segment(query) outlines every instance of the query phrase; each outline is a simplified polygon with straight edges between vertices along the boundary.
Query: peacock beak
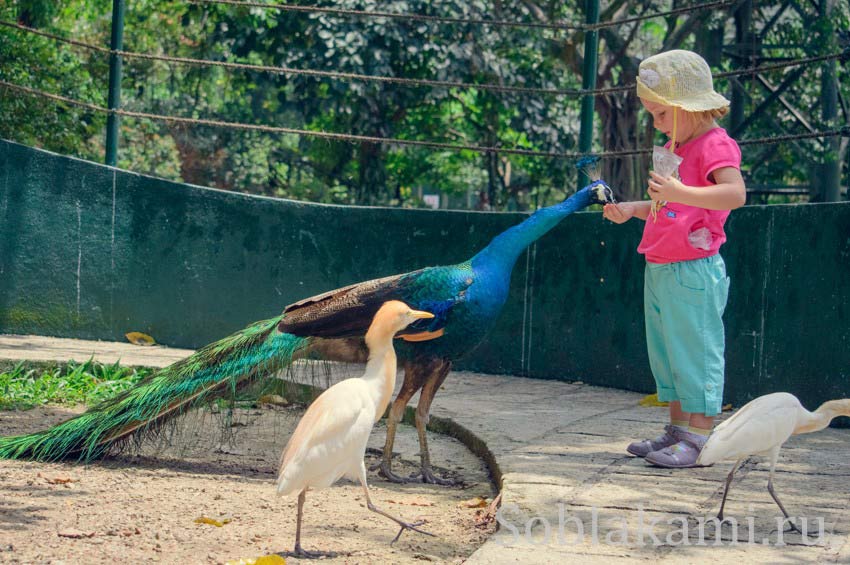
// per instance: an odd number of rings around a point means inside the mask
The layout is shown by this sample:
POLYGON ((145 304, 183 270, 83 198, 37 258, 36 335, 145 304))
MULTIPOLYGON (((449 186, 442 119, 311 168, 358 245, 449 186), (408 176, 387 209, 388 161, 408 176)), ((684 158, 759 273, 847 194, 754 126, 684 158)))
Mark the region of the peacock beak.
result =
POLYGON ((602 180, 598 180, 593 183, 590 188, 593 199, 593 203, 600 204, 612 204, 617 202, 614 196, 612 189, 602 180))
POLYGON ((434 314, 425 311, 411 310, 410 314, 413 318, 420 319, 430 319, 435 317, 434 314))

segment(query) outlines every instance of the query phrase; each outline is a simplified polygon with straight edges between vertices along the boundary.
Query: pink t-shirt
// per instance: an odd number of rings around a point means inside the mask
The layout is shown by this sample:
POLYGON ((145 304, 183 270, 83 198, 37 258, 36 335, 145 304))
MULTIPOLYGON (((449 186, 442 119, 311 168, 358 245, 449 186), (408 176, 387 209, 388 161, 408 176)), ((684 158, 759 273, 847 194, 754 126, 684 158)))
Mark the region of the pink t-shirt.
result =
MULTIPOLYGON (((726 240, 724 225, 730 210, 712 210, 676 203, 668 203, 657 213, 657 221, 650 215, 646 221, 642 239, 637 252, 644 254, 649 263, 669 263, 708 257, 717 254, 720 247, 726 240)), ((717 127, 678 147, 674 152, 683 158, 679 168, 680 179, 685 185, 699 187, 710 187, 717 183, 710 181, 710 173, 720 168, 729 167, 740 169, 741 153, 737 144, 723 128, 717 127)))

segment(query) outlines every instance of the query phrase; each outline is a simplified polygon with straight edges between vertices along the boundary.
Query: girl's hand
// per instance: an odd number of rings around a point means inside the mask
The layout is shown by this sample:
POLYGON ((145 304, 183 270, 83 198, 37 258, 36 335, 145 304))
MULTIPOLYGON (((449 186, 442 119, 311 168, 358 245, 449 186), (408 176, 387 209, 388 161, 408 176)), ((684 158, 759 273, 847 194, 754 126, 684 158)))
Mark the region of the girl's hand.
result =
POLYGON ((648 182, 648 194, 652 200, 674 202, 680 202, 679 197, 685 189, 684 185, 677 179, 673 177, 664 177, 653 171, 649 171, 650 178, 648 182))
POLYGON ((603 208, 603 217, 615 223, 620 224, 624 223, 634 216, 635 212, 635 206, 633 202, 622 202, 617 204, 605 204, 603 208))

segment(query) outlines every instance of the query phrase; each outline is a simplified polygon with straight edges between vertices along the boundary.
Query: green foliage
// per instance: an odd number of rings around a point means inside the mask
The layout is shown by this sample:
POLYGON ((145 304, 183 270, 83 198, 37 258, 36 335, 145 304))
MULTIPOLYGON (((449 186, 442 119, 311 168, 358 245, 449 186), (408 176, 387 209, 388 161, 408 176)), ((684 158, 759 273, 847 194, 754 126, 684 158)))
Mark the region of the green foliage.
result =
MULTIPOLYGON (((295 13, 215 4, 141 0, 126 5, 124 48, 130 52, 391 77, 558 88, 580 88, 582 32, 295 13)), ((456 206, 475 205, 486 195, 495 209, 530 209, 556 202, 574 190, 576 175, 572 161, 356 143, 123 118, 120 126, 119 167, 165 178, 250 193, 337 204, 423 205, 421 194, 440 192, 456 206)), ((396 84, 206 67, 133 58, 124 60, 122 107, 143 112, 372 136, 435 141, 461 145, 519 147, 541 151, 576 151, 579 99, 572 97, 518 95, 473 89, 411 87, 396 84)), ((108 71, 107 55, 0 27, 0 79, 105 106, 108 71)), ((737 45, 731 12, 716 11, 656 19, 601 31, 598 86, 631 84, 639 60, 660 50, 673 48, 718 49, 710 40, 719 33, 722 45, 737 45)), ((0 89, 0 137, 96 161, 102 160, 106 115, 0 89)), ((583 19, 583 2, 530 1, 508 7, 481 0, 433 2, 425 0, 333 0, 333 7, 453 17, 577 23, 583 19)), ((0 17, 104 47, 109 43, 111 1, 17 0, 0 6, 0 17)), ((836 33, 850 25, 848 5, 835 3, 831 17, 818 19, 810 6, 787 8, 761 40, 765 58, 794 58, 839 49, 836 33)), ((813 165, 829 153, 822 142, 815 140, 745 149, 743 166, 749 183, 760 185, 806 184, 819 173, 813 165)), ((632 93, 597 97, 596 110, 604 122, 595 136, 597 151, 651 145, 653 135, 632 93)), ((820 66, 814 66, 784 94, 817 130, 836 126, 820 119, 820 66)), ((738 137, 753 138, 805 130, 793 112, 775 102, 738 137)), ((642 195, 647 161, 623 159, 604 162, 604 176, 628 196, 642 195)), ((603 5, 602 21, 669 9, 669 2, 630 3, 614 0, 603 5)), ((744 76, 745 112, 754 112, 770 92, 744 76)), ((772 20, 780 4, 755 6, 753 26, 772 20)), ((850 72, 836 64, 839 92, 850 92, 850 72)), ((737 63, 728 49, 715 70, 730 70, 737 63)), ((786 70, 765 73, 773 84, 782 84, 786 70)), ((716 86, 729 97, 734 82, 721 79, 716 86)), ((839 121, 846 120, 847 95, 841 94, 839 121)), ((846 141, 835 157, 847 160, 846 141)))
POLYGON ((131 387, 151 371, 146 369, 119 366, 118 363, 107 365, 89 360, 84 363, 70 363, 57 366, 22 362, 4 368, 0 373, 0 409, 26 409, 45 404, 82 404, 92 405, 131 387))

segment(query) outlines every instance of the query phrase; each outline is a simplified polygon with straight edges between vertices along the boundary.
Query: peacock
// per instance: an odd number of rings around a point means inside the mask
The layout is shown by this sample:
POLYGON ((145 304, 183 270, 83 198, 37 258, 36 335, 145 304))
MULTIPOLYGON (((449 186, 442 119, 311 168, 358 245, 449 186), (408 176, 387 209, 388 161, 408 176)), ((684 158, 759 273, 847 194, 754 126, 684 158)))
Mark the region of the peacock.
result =
POLYGON ((430 267, 355 284, 312 297, 286 307, 280 316, 255 323, 223 339, 203 347, 190 356, 152 374, 132 388, 48 430, 22 436, 0 438, 0 458, 27 458, 46 461, 69 459, 90 461, 159 430, 162 424, 192 408, 234 393, 241 387, 289 366, 297 358, 364 363, 369 354, 363 338, 377 310, 388 300, 401 300, 415 309, 433 313, 435 318, 417 321, 399 334, 398 359, 405 372, 402 387, 392 404, 387 422, 387 433, 380 466, 381 474, 394 483, 408 480, 392 472, 392 449, 397 426, 408 402, 417 391, 421 391, 415 417, 420 447, 420 475, 423 482, 434 484, 452 484, 432 472, 426 433, 429 411, 434 396, 448 374, 453 362, 476 348, 494 324, 506 300, 513 266, 523 251, 570 214, 592 204, 614 202, 611 188, 598 179, 558 204, 541 209, 499 235, 471 259, 455 265, 430 267))

